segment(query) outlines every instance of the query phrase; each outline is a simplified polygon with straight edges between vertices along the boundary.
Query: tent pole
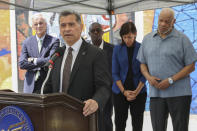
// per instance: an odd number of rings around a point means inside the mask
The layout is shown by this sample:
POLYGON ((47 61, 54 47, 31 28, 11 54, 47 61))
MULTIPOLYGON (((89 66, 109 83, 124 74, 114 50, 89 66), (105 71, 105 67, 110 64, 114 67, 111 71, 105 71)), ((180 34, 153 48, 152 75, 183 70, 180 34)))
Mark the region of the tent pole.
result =
POLYGON ((34 0, 31 0, 30 7, 31 8, 35 9, 34 8, 34 0))
POLYGON ((113 44, 114 44, 113 37, 113 33, 112 20, 112 14, 109 14, 110 20, 110 43, 113 44))
POLYGON ((114 0, 108 0, 108 12, 110 20, 110 36, 109 34, 110 38, 110 43, 113 44, 114 44, 113 33, 112 20, 112 15, 114 14, 114 10, 113 3, 114 5, 114 0))

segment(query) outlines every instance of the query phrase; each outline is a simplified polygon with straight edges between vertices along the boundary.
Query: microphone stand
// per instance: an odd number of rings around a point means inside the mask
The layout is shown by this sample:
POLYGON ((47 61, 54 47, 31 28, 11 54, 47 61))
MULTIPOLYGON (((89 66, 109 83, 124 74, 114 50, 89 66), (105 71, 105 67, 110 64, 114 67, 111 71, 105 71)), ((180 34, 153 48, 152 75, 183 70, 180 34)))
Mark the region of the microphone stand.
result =
POLYGON ((41 95, 43 95, 44 89, 45 86, 47 81, 48 81, 51 71, 53 68, 54 62, 58 57, 63 55, 64 53, 65 48, 59 47, 55 52, 53 56, 51 58, 48 63, 45 64, 45 67, 48 67, 49 69, 47 73, 47 75, 42 85, 41 90, 41 95))
POLYGON ((50 64, 49 69, 47 73, 47 75, 42 85, 41 90, 41 95, 43 95, 43 93, 45 85, 49 78, 51 72, 53 68, 52 64, 51 66, 50 64))

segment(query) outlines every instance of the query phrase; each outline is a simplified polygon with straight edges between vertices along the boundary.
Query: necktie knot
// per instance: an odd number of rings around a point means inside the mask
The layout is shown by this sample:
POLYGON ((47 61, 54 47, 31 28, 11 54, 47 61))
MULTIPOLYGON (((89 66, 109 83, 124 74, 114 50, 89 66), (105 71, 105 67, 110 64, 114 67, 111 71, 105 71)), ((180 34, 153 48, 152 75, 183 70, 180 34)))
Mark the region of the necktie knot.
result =
POLYGON ((73 48, 71 47, 68 48, 68 53, 71 53, 73 50, 73 48))
POLYGON ((42 45, 42 39, 39 39, 39 44, 42 45))

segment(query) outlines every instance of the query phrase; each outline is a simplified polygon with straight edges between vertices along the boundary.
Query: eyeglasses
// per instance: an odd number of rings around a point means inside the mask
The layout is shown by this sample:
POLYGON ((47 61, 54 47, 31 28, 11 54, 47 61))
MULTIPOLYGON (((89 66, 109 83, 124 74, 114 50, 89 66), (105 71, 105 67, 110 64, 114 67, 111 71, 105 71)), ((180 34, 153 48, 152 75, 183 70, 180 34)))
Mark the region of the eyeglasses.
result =
POLYGON ((102 29, 98 28, 94 28, 96 29, 93 29, 89 32, 94 33, 95 31, 100 33, 101 31, 102 33, 102 29))

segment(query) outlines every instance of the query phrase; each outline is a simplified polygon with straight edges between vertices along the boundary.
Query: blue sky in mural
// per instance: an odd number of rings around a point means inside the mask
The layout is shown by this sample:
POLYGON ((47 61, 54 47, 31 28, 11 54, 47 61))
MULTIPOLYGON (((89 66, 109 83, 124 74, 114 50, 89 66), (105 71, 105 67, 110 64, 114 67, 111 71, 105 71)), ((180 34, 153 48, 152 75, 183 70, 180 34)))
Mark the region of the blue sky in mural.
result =
POLYGON ((0 49, 0 56, 4 56, 4 55, 12 53, 10 52, 12 51, 7 50, 3 48, 4 49, 0 49))
MULTIPOLYGON (((197 3, 193 4, 186 5, 173 7, 173 8, 175 12, 175 16, 176 20, 175 27, 176 29, 183 32, 188 36, 192 43, 196 51, 197 51, 197 3)), ((196 64, 196 69, 191 75, 192 94, 191 112, 193 114, 197 114, 197 62, 196 64)), ((157 29, 158 23, 158 17, 161 10, 162 9, 157 9, 156 11, 155 9, 154 19, 154 23, 152 29, 155 30, 157 29)), ((148 105, 147 103, 146 109, 148 109, 148 105)), ((149 102, 149 98, 148 101, 146 102, 149 102)))

